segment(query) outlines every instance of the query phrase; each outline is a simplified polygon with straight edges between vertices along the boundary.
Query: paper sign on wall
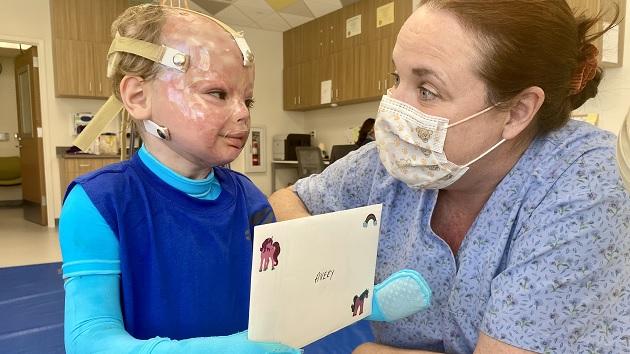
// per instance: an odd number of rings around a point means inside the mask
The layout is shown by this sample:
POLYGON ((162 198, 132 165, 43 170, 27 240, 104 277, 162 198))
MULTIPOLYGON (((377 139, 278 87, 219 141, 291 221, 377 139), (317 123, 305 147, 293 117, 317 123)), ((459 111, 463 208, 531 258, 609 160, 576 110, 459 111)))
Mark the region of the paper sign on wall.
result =
POLYGON ((331 103, 332 97, 332 80, 321 81, 320 92, 320 103, 322 104, 326 104, 331 103))
POLYGON ((394 11, 394 1, 387 4, 379 7, 378 6, 376 13, 376 27, 378 28, 393 23, 395 18, 394 11))
POLYGON ((346 38, 361 34, 362 31, 361 26, 361 20, 362 16, 359 14, 346 20, 346 38))
MULTIPOLYGON (((610 63, 618 64, 619 58, 619 26, 617 25, 612 28, 603 34, 602 55, 602 61, 610 63)), ((603 22, 603 28, 607 28, 611 24, 607 22, 603 22)))

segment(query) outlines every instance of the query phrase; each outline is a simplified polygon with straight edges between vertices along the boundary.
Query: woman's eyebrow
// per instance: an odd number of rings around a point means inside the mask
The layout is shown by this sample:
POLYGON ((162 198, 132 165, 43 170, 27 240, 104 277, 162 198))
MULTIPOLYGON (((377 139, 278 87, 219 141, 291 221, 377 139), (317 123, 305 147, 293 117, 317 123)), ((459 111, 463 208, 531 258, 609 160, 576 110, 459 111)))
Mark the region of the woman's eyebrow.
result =
POLYGON ((446 83, 444 79, 436 72, 430 69, 424 68, 413 68, 412 71, 413 74, 419 77, 424 77, 429 76, 433 77, 439 81, 440 81, 442 85, 446 86, 446 83))

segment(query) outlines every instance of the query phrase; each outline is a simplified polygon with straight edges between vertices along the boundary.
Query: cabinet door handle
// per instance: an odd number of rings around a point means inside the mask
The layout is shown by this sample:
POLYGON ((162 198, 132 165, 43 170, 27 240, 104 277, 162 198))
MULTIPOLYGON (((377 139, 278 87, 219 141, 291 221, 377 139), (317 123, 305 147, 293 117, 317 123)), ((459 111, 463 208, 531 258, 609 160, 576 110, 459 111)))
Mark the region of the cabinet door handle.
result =
POLYGON ((88 91, 91 92, 92 92, 92 82, 89 82, 89 84, 88 91))
POLYGON ((378 83, 378 92, 382 91, 381 90, 381 80, 379 80, 378 83))
POLYGON ((102 93, 102 84, 103 83, 99 82, 99 93, 102 93))
POLYGON ((338 98, 338 88, 336 88, 335 91, 335 97, 338 98))
POLYGON ((297 99, 294 95, 294 105, 297 104, 297 99))
POLYGON ((79 167, 90 167, 90 164, 79 164, 79 167))
POLYGON ((301 96, 298 96, 298 104, 301 104, 301 96))

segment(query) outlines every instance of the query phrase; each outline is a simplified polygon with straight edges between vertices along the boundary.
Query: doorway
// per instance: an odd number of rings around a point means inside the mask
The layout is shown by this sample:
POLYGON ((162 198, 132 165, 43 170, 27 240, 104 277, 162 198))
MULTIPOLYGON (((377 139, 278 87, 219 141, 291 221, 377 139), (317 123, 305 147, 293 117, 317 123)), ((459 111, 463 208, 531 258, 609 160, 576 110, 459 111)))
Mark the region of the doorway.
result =
MULTIPOLYGON (((0 137, 6 137, 5 141, 0 141, 0 156, 19 156, 19 167, 21 178, 21 185, 19 185, 19 200, 22 206, 24 219, 45 226, 48 222, 43 151, 43 139, 40 96, 39 89, 39 71, 37 47, 19 43, 0 42, 0 61, 3 65, 3 69, 0 73, 0 100, 5 108, 0 116, 0 137)), ((9 200, 9 204, 15 204, 15 200, 9 200)), ((0 194, 0 197, 8 197, 0 194)))

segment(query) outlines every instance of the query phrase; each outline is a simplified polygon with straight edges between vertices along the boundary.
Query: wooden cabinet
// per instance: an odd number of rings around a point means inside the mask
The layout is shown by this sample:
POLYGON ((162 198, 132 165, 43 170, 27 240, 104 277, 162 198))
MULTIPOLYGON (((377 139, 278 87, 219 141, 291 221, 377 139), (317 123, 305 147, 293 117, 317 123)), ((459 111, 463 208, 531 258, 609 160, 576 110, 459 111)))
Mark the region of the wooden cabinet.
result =
POLYGON ((314 69, 315 60, 311 60, 284 68, 283 79, 284 85, 283 94, 284 110, 300 110, 312 107, 319 103, 319 88, 314 86, 317 84, 313 73, 318 69, 314 69))
POLYGON ((96 170, 113 163, 120 162, 119 158, 115 156, 109 157, 91 157, 77 156, 65 157, 65 156, 61 158, 60 165, 60 183, 61 193, 64 194, 69 184, 77 177, 89 172, 96 170))
POLYGON ((106 76, 106 56, 111 42, 110 27, 115 18, 127 7, 127 0, 50 0, 53 47, 53 55, 55 79, 55 91, 57 97, 108 98, 111 94, 111 81, 106 76))
POLYGON ((329 106, 321 104, 321 82, 331 80, 331 103, 340 104, 347 104, 379 99, 392 84, 391 75, 393 68, 391 57, 393 48, 399 29, 412 11, 412 0, 362 0, 284 33, 284 110, 309 110, 329 106), (377 27, 377 11, 379 7, 389 5, 394 7, 394 22, 377 27), (350 37, 346 37, 346 20, 361 15, 361 33, 350 37))
MULTIPOLYGON (((601 12, 602 18, 597 23, 588 33, 591 34, 602 31, 606 26, 612 22, 616 4, 619 8, 619 18, 621 19, 625 17, 626 0, 566 0, 570 7, 578 14, 583 14, 589 17, 597 17, 601 12)), ((603 67, 621 67, 623 64, 624 38, 625 26, 625 18, 618 26, 607 34, 610 40, 606 42, 610 43, 605 49, 603 37, 597 39, 592 43, 600 50, 599 61, 603 67), (613 48, 610 48, 611 44, 613 48)))

